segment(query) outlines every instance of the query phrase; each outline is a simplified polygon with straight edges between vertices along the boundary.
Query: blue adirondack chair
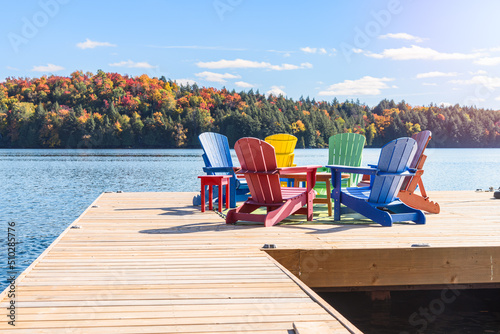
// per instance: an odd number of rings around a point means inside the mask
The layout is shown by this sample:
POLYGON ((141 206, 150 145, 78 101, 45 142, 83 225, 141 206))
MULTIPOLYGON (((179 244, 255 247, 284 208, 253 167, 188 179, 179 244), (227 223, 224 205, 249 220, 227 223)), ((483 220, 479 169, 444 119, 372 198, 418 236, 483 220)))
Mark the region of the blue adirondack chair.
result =
POLYGON ((334 199, 334 219, 339 221, 341 214, 341 204, 384 226, 392 226, 392 222, 412 221, 418 224, 425 224, 425 216, 422 211, 409 207, 397 198, 398 193, 405 177, 414 175, 416 170, 408 168, 417 150, 417 142, 411 138, 404 137, 392 141, 382 147, 377 167, 352 167, 336 165, 328 165, 332 173, 332 199, 334 199), (354 173, 371 175, 371 184, 367 187, 353 187, 342 189, 341 173, 354 173))
MULTIPOLYGON (((234 171, 238 169, 233 166, 233 164, 227 137, 218 133, 206 132, 199 135, 199 140, 202 146, 204 152, 202 156, 205 164, 204 171, 209 175, 231 175, 232 177, 230 181, 230 207, 235 209, 237 201, 245 201, 249 196, 249 191, 247 183, 244 179, 238 179, 234 171)), ((201 204, 201 198, 198 194, 193 200, 193 204, 197 205, 201 204)))

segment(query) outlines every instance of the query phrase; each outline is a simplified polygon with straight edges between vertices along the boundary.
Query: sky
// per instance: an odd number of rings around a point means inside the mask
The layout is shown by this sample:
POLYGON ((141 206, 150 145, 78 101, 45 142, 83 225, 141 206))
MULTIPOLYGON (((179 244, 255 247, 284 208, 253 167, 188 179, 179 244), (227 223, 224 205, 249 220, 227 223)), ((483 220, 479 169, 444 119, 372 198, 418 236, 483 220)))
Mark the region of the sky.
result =
POLYGON ((135 76, 165 77, 179 83, 241 91, 257 90, 261 93, 287 96, 296 100, 302 96, 331 102, 336 97, 340 102, 353 99, 372 107, 384 99, 404 100, 412 106, 445 105, 472 105, 482 108, 500 110, 500 0, 465 1, 461 0, 365 0, 312 0, 308 1, 284 0, 203 0, 181 1, 160 0, 122 1, 67 0, 11 1, 1 0, 0 25, 0 82, 9 77, 38 77, 51 74, 66 76, 77 70, 95 73, 99 70, 135 76))

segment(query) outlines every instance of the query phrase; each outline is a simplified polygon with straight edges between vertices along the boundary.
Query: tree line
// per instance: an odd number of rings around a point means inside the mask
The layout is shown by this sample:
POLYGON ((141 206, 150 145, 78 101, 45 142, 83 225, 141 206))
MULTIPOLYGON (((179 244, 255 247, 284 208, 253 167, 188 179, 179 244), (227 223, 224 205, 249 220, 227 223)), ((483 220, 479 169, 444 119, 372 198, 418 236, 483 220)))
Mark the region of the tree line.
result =
POLYGON ((411 135, 425 129, 432 130, 433 137, 428 147, 500 147, 500 111, 459 105, 449 106, 412 106, 402 101, 398 103, 385 99, 373 108, 356 101, 317 101, 308 97, 295 100, 281 96, 267 95, 252 90, 239 92, 194 85, 180 85, 163 77, 151 78, 146 75, 131 77, 99 70, 96 74, 77 71, 68 76, 43 76, 39 78, 8 78, 0 84, 0 148, 163 148, 200 147, 197 137, 202 132, 210 131, 225 134, 232 146, 239 138, 249 136, 261 138, 277 133, 290 133, 298 138, 297 146, 307 148, 326 147, 330 136, 339 133, 350 132, 359 133, 365 136, 368 147, 379 147, 395 138, 411 135))

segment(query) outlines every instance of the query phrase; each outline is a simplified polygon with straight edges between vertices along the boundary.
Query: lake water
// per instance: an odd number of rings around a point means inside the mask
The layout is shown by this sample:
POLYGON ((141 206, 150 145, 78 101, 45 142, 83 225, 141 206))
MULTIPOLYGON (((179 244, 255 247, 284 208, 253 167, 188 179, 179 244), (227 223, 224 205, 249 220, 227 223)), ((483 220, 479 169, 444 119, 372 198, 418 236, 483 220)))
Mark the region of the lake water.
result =
MULTIPOLYGON (((53 240, 91 204, 99 194, 105 191, 122 191, 127 192, 148 191, 152 192, 163 191, 171 192, 199 190, 199 181, 196 176, 202 174, 202 149, 122 150, 100 150, 32 149, 14 150, 0 149, 1 190, 0 195, 0 262, 2 267, 0 271, 0 289, 4 289, 7 284, 6 277, 7 267, 7 250, 6 243, 8 222, 16 222, 17 255, 17 269, 21 272, 48 247, 53 240)), ((478 188, 500 187, 500 149, 426 149, 428 157, 425 165, 424 184, 427 190, 474 190, 478 188)), ((295 154, 295 161, 298 165, 327 164, 328 149, 296 149, 295 154)), ((379 149, 364 149, 363 165, 377 163, 379 149)), ((237 161, 233 152, 233 161, 237 161)))

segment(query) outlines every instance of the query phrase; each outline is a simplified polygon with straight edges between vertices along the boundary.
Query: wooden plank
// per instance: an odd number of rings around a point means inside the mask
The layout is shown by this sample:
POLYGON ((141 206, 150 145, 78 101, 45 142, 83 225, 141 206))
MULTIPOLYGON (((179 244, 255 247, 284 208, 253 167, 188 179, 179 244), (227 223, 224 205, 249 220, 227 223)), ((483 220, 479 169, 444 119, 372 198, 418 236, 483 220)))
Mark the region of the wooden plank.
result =
POLYGON ((286 264, 293 258, 295 268, 298 267, 299 277, 304 283, 311 287, 383 286, 402 285, 489 283, 500 283, 500 267, 497 262, 500 257, 500 247, 488 247, 460 247, 438 248, 427 247, 417 248, 346 249, 312 250, 300 250, 298 257, 295 249, 289 257, 287 250, 268 250, 269 255, 277 254, 276 259, 281 260, 286 264))
MULTIPOLYGON (((279 266, 260 249, 266 238, 273 238, 275 234, 250 228, 222 225, 220 216, 210 213, 202 215, 195 209, 174 210, 172 215, 164 215, 173 207, 183 202, 172 196, 160 194, 159 199, 150 193, 124 194, 103 194, 78 220, 79 229, 68 229, 17 282, 17 321, 15 329, 6 322, 0 324, 1 333, 19 332, 26 333, 64 333, 69 327, 73 333, 130 333, 145 332, 214 333, 225 332, 286 333, 292 329, 294 320, 305 322, 314 321, 329 321, 334 323, 339 332, 348 333, 346 326, 355 327, 347 322, 341 323, 315 301, 286 274, 287 270, 279 266)), ((0 314, 7 315, 10 300, 4 297, 0 304, 3 310, 0 314)), ((283 240, 294 240, 293 236, 284 236, 283 240)))
POLYGON ((303 322, 297 321, 293 323, 294 330, 296 334, 316 334, 320 333, 323 334, 327 334, 334 333, 334 332, 331 328, 329 323, 325 322, 303 322))
MULTIPOLYGON (((325 323, 332 332, 359 333, 357 329, 314 293, 309 286, 339 286, 343 288, 424 286, 499 285, 500 232, 498 228, 500 207, 490 193, 462 192, 429 192, 429 196, 442 205, 442 214, 427 216, 427 225, 399 224, 386 228, 361 220, 355 215, 339 224, 304 223, 266 228, 254 225, 226 225, 221 217, 213 212, 201 213, 189 204, 194 193, 111 193, 101 195, 75 223, 81 229, 68 229, 21 276, 17 283, 18 296, 16 300, 18 327, 2 325, 2 333, 66 333, 69 327, 73 333, 155 333, 168 332, 191 333, 219 333, 240 331, 244 333, 290 333, 294 322, 305 328, 325 323), (263 244, 275 244, 277 248, 263 251, 263 244), (428 244, 430 247, 412 247, 413 244, 428 244)), ((10 302, 4 291, 0 304, 0 316, 5 316, 10 302)))

